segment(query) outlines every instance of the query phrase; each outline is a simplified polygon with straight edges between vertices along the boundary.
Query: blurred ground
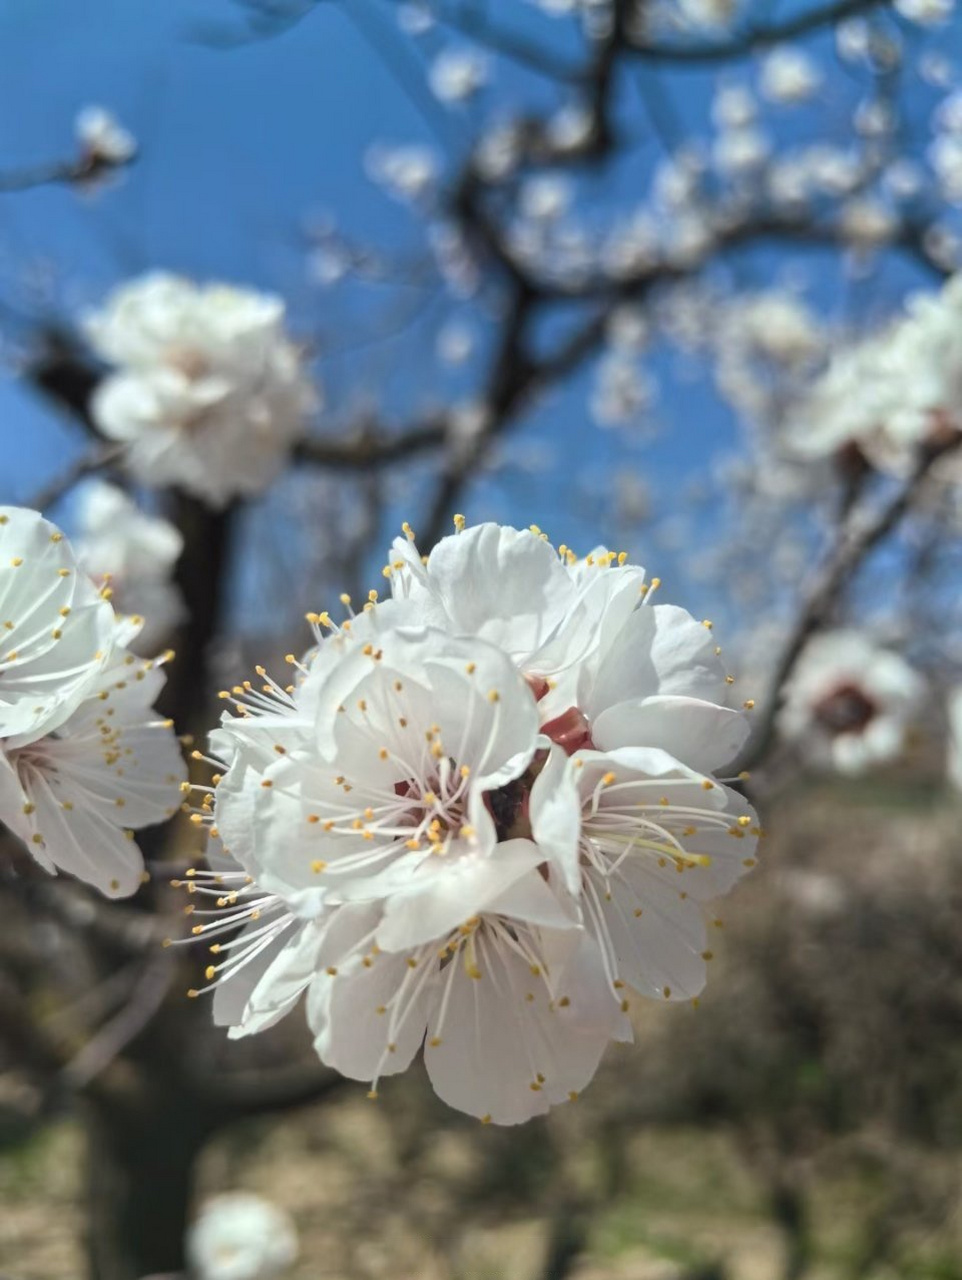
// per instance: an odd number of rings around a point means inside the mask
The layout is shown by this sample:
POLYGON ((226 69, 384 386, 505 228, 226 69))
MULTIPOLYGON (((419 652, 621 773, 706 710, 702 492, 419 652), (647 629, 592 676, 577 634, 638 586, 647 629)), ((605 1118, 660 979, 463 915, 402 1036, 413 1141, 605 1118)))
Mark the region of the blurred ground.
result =
MULTIPOLYGON (((521 1130, 501 1131, 461 1119, 439 1108, 420 1076, 385 1083, 376 1105, 352 1088, 326 1107, 233 1130, 207 1152, 200 1174, 203 1191, 250 1187, 286 1207, 297 1220, 304 1254, 292 1280, 681 1280, 958 1280, 962 1270, 962 806, 936 786, 894 775, 879 783, 814 787, 777 800, 778 817, 762 870, 725 907, 712 982, 698 1009, 646 1006, 638 1012, 636 1048, 614 1048, 585 1099, 521 1130)), ((0 1159, 0 1270, 21 1280, 70 1280, 81 1275, 80 1132, 66 1120, 0 1159)))

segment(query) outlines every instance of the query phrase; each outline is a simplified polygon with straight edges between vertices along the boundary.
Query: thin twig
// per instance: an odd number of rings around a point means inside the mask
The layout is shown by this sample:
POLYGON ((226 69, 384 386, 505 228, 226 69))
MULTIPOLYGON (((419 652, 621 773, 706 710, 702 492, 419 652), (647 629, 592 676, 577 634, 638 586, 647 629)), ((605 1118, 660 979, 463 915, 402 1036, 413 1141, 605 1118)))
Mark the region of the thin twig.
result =
POLYGON ((109 466, 119 458, 124 450, 121 444, 110 444, 93 449, 79 458, 57 477, 35 493, 28 505, 41 512, 45 511, 65 496, 83 479, 109 466))

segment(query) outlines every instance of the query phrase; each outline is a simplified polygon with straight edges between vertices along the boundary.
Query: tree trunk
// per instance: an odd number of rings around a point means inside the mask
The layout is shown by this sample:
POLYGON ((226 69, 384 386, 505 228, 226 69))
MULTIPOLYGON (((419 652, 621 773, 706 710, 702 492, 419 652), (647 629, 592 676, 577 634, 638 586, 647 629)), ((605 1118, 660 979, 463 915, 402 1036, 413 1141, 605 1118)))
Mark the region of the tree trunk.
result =
POLYGON ((137 1105, 112 1106, 90 1099, 85 1110, 87 1137, 87 1256, 89 1280, 138 1280, 152 1274, 184 1271, 183 1244, 192 1193, 195 1162, 212 1129, 206 1116, 190 1108, 190 1100, 158 1088, 138 1093, 137 1105))

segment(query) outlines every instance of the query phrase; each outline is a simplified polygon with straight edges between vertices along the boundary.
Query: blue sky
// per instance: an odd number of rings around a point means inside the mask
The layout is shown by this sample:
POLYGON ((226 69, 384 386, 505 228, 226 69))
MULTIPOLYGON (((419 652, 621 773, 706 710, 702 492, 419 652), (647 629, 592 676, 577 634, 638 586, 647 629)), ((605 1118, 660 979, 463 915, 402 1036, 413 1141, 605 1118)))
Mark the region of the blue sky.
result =
MULTIPOLYGON (((334 418, 359 401, 358 364, 332 355, 341 340, 361 340, 384 322, 383 301, 371 290, 351 306, 309 285, 304 269, 302 228, 306 219, 331 212, 355 239, 405 251, 421 246, 418 223, 373 186, 364 175, 363 155, 371 142, 435 141, 443 135, 455 157, 473 133, 473 113, 419 109, 370 44, 386 40, 403 67, 417 67, 417 59, 395 34, 386 0, 355 1, 355 11, 383 16, 358 28, 336 4, 319 4, 300 22, 272 38, 231 44, 248 29, 241 8, 223 0, 0 0, 4 74, 0 82, 0 171, 71 155, 73 118, 79 107, 95 101, 113 109, 141 141, 142 158, 123 185, 90 198, 60 187, 0 196, 0 283, 15 302, 26 282, 40 282, 50 313, 71 315, 96 302, 116 280, 154 266, 204 277, 220 277, 278 290, 288 300, 295 329, 316 337, 334 418)), ((574 468, 602 495, 612 465, 638 467, 648 478, 661 514, 671 514, 686 477, 734 439, 730 415, 702 375, 678 379, 677 361, 655 358, 665 388, 660 416, 669 427, 649 444, 632 445, 588 426, 585 405, 588 370, 532 417, 516 439, 552 449, 558 462, 547 478, 532 482, 521 470, 498 492, 483 484, 464 505, 469 516, 541 522, 560 539, 582 544, 606 538, 604 501, 579 509, 564 486, 574 468)), ((2 499, 25 501, 83 442, 11 378, 0 383, 0 439, 18 444, 4 449, 2 499)), ((389 415, 400 421, 432 396, 462 394, 471 378, 439 370, 429 351, 445 308, 425 297, 422 320, 410 330, 417 359, 399 357, 401 343, 387 343, 365 357, 363 391, 375 386, 389 415)), ((651 143, 633 149, 620 166, 583 191, 588 202, 642 193, 658 153, 651 143)), ((659 78, 684 132, 705 120, 713 73, 687 71, 659 78)), ((829 64, 831 41, 823 35, 809 45, 830 71, 821 109, 827 121, 843 121, 864 88, 829 64)), ((557 102, 556 92, 537 77, 507 66, 484 105, 498 111, 517 101, 557 102)), ((831 310, 853 295, 841 288, 837 258, 828 255, 805 257, 810 294, 831 310)), ((561 26, 546 27, 521 0, 495 0, 492 9, 532 31, 553 30, 557 49, 576 49, 561 26)), ((771 281, 786 264, 782 254, 767 249, 742 263, 758 281, 771 281)), ((882 294, 896 297, 913 277, 897 265, 883 277, 882 294)), ((941 38, 944 49, 957 54, 961 44, 958 22, 941 38)), ((626 111, 634 102, 630 83, 622 91, 626 111)), ((733 74, 748 79, 752 68, 742 63, 733 74)), ((784 121, 785 137, 803 126, 784 121)), ((800 8, 788 0, 776 12, 800 8)))

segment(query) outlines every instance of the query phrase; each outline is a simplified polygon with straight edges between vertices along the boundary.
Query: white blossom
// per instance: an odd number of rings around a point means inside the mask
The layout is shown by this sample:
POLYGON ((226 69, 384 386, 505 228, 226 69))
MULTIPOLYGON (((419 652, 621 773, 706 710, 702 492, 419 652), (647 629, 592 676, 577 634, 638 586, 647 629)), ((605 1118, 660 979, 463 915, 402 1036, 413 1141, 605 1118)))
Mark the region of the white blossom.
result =
POLYGON ((694 29, 716 32, 730 28, 738 16, 742 5, 742 0, 675 0, 678 13, 684 23, 694 29))
POLYGON ((196 1280, 273 1280, 284 1273, 297 1259, 299 1250, 296 1230, 290 1217, 274 1204, 251 1192, 231 1192, 216 1196, 204 1202, 197 1217, 188 1229, 186 1240, 187 1261, 196 1280))
POLYGON ((894 0, 895 10, 904 18, 924 26, 936 26, 943 25, 951 20, 955 7, 955 0, 894 0))
POLYGON ((440 162, 437 153, 429 147, 416 144, 401 146, 388 146, 377 144, 368 149, 365 158, 366 172, 394 198, 404 203, 421 201, 434 191, 440 175, 440 162))
POLYGON ((873 196, 850 197, 840 209, 839 226, 842 236, 849 244, 861 249, 874 249, 894 239, 899 227, 899 218, 889 206, 873 196))
POLYGON ((110 167, 123 165, 131 161, 137 153, 137 143, 132 134, 122 126, 111 112, 100 106, 87 106, 78 113, 75 122, 75 133, 86 158, 92 163, 110 167))
POLYGON ((139 660, 125 648, 139 626, 117 620, 111 607, 82 574, 62 534, 35 513, 16 508, 0 509, 0 553, 17 552, 0 566, 0 613, 11 648, 0 662, 0 820, 23 841, 33 858, 48 871, 67 870, 114 898, 134 893, 142 878, 143 863, 133 831, 169 817, 178 809, 185 769, 173 728, 152 709, 165 679, 159 662, 139 660))
POLYGON ((821 74, 810 56, 800 49, 793 46, 783 46, 772 50, 765 58, 762 64, 760 80, 760 91, 762 96, 773 102, 784 104, 798 104, 809 100, 817 91, 821 83, 821 74))
POLYGON ((436 57, 428 72, 428 82, 435 96, 444 103, 455 103, 462 102, 474 96, 486 85, 489 77, 488 60, 482 52, 472 48, 445 50, 436 57))
POLYGON ((294 442, 304 433, 306 417, 316 405, 316 396, 304 372, 300 352, 284 333, 284 305, 278 298, 221 284, 202 286, 166 273, 153 273, 117 288, 102 310, 86 317, 86 333, 97 354, 117 368, 97 387, 92 410, 100 431, 125 445, 125 464, 134 477, 148 485, 176 484, 214 506, 223 506, 233 497, 261 492, 280 472, 294 442))
POLYGON ((601 360, 598 365, 590 406, 591 415, 600 427, 623 425, 635 420, 650 408, 656 394, 655 382, 633 355, 620 351, 616 351, 601 360))
POLYGON ((72 543, 81 567, 88 575, 108 586, 114 610, 144 623, 136 641, 140 651, 151 651, 184 616, 184 603, 179 591, 171 580, 173 568, 183 549, 183 539, 177 528, 167 520, 143 513, 124 491, 104 481, 94 480, 87 483, 80 492, 76 520, 77 534, 72 543))
POLYGON ((659 999, 691 998, 701 987, 708 958, 701 908, 754 863, 755 819, 742 799, 708 774, 736 754, 748 731, 743 713, 723 705, 730 687, 709 629, 679 609, 647 604, 653 588, 640 569, 601 548, 581 561, 562 546, 560 556, 535 529, 521 532, 488 524, 447 537, 422 562, 410 530, 394 544, 386 570, 393 596, 336 625, 327 614, 310 616, 318 641, 287 691, 260 672, 264 692, 248 688, 211 740, 222 772, 206 815, 224 846, 207 872, 191 871, 187 884, 221 908, 199 930, 216 957, 206 972, 215 993, 215 1017, 236 1036, 261 1030, 285 1014, 304 991, 318 1054, 345 1075, 372 1082, 406 1069, 422 1044, 432 1085, 450 1105, 495 1123, 516 1123, 576 1096, 592 1077, 608 1040, 629 1038, 628 988, 659 999))
POLYGON ((855 443, 879 468, 901 475, 911 468, 920 447, 944 440, 946 432, 960 432, 962 425, 958 407, 962 393, 962 277, 952 277, 938 294, 919 293, 909 298, 904 315, 863 341, 839 348, 808 394, 793 407, 784 428, 789 447, 802 456, 826 456, 855 443))
POLYGON ((846 630, 823 633, 809 642, 786 685, 778 724, 786 737, 799 741, 812 760, 847 774, 856 774, 897 757, 905 747, 907 729, 920 710, 925 693, 924 683, 916 671, 898 654, 880 647, 861 631, 846 630))

